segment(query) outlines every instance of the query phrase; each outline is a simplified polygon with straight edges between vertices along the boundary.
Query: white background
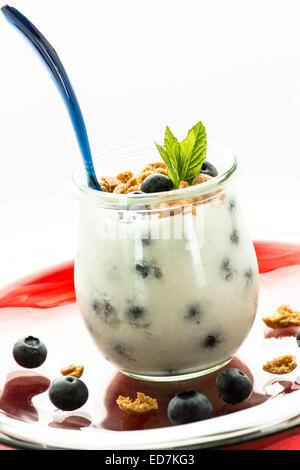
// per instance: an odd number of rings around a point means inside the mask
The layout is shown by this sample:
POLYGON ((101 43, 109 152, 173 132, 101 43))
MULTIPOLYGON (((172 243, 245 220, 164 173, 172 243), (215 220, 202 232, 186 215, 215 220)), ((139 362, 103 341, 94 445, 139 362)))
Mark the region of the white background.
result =
MULTIPOLYGON (((34 23, 55 47, 71 79, 85 118, 93 154, 98 154, 114 146, 148 140, 162 141, 166 123, 179 138, 183 138, 189 128, 199 120, 205 124, 209 140, 228 146, 236 153, 242 165, 239 189, 250 231, 254 238, 300 239, 300 190, 299 186, 300 154, 300 6, 299 0, 73 0, 15 0, 11 3, 34 23)), ((0 150, 1 160, 0 183, 1 220, 0 241, 0 283, 4 284, 27 273, 74 257, 76 248, 77 212, 68 187, 71 174, 81 157, 66 109, 48 72, 38 57, 15 29, 0 14, 0 150)))

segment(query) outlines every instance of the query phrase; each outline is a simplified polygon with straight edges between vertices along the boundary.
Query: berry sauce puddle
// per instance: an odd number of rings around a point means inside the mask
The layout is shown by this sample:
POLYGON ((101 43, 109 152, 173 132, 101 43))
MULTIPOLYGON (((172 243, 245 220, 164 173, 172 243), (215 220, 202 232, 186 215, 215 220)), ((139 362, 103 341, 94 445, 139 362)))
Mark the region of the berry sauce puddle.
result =
MULTIPOLYGON (((253 328, 238 353, 226 367, 236 367, 245 372, 253 383, 253 392, 247 400, 236 405, 228 405, 217 395, 216 378, 220 371, 198 378, 174 382, 157 382, 141 381, 122 374, 103 358, 90 338, 79 312, 75 299, 73 276, 73 261, 19 281, 0 291, 0 306, 1 338, 0 351, 2 364, 0 378, 0 423, 3 415, 13 419, 16 424, 21 421, 53 428, 82 431, 87 429, 91 432, 105 430, 118 431, 140 430, 173 426, 169 421, 167 414, 168 403, 175 394, 183 391, 196 390, 207 396, 213 407, 213 417, 219 417, 257 406, 276 397, 292 393, 300 388, 299 366, 289 374, 276 376, 263 371, 262 365, 273 358, 287 354, 294 354, 300 364, 299 350, 295 338, 298 328, 287 328, 281 331, 268 329, 262 321, 262 317, 274 312, 279 305, 287 303, 296 309, 300 309, 300 247, 296 245, 271 242, 255 242, 260 274, 260 296, 257 316, 253 328), (48 397, 48 389, 51 381, 60 375, 60 369, 71 364, 83 364, 85 369, 82 378, 89 390, 89 399, 83 407, 73 412, 63 412, 55 409, 48 397), (12 349, 16 340, 26 335, 33 335, 40 338, 47 346, 48 354, 45 364, 35 369, 25 369, 17 365, 12 356, 12 349), (138 391, 157 399, 160 409, 142 415, 125 413, 118 408, 116 400, 120 394, 134 400, 138 391)), ((117 434, 114 438, 122 440, 121 434, 117 434)))

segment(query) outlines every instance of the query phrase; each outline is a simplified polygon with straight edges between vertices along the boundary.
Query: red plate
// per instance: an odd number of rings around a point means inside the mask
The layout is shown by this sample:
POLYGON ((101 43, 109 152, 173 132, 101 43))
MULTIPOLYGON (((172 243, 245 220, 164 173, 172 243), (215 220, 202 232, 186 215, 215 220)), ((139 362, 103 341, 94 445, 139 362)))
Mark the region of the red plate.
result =
POLYGON ((260 407, 266 406, 266 416, 272 416, 269 409, 274 398, 279 402, 284 394, 286 400, 293 396, 298 388, 297 372, 276 378, 279 391, 270 393, 266 387, 267 382, 275 376, 262 372, 261 363, 265 360, 287 353, 297 354, 295 336, 297 329, 286 329, 284 338, 276 338, 273 332, 265 329, 261 320, 262 309, 270 309, 284 302, 300 308, 299 282, 300 278, 300 245, 258 241, 254 244, 258 260, 261 282, 260 304, 256 325, 238 354, 226 367, 237 367, 245 371, 254 381, 254 390, 250 399, 236 406, 225 404, 218 395, 214 384, 218 372, 199 378, 181 382, 163 383, 142 382, 119 373, 100 354, 87 333, 76 304, 73 277, 73 262, 66 263, 20 280, 0 290, 1 324, 2 338, 0 349, 2 359, 1 376, 0 421, 2 432, 0 438, 3 443, 11 443, 14 447, 45 448, 89 448, 88 442, 92 442, 91 448, 180 448, 187 446, 219 448, 232 443, 240 443, 260 435, 276 434, 275 438, 266 437, 262 440, 243 443, 242 448, 259 448, 284 444, 286 449, 292 441, 294 446, 296 430, 290 429, 298 425, 297 416, 279 413, 277 422, 262 422, 259 429, 249 422, 260 407), (221 425, 219 438, 213 434, 201 435, 201 422, 183 426, 176 438, 176 431, 179 427, 170 424, 167 415, 167 405, 172 396, 187 387, 197 389, 208 396, 214 407, 214 417, 221 425), (83 364, 85 368, 82 378, 88 386, 90 394, 87 404, 77 412, 65 413, 55 410, 48 398, 47 390, 51 380, 60 374, 60 369, 72 363, 83 364), (29 334, 39 336, 48 347, 47 361, 40 367, 32 371, 17 366, 12 357, 11 351, 14 343, 18 338, 29 334), (138 390, 158 399, 159 411, 140 416, 127 414, 120 410, 115 402, 120 394, 134 399, 138 390), (240 428, 239 432, 226 432, 226 422, 230 430, 240 412, 250 424, 240 428), (99 435, 103 439, 104 447, 94 438, 99 435), (156 429, 158 442, 150 431, 156 429), (168 438, 162 433, 169 428, 168 438), (284 428, 286 435, 279 434, 284 428), (130 436, 129 430, 136 432, 130 436), (291 434, 292 440, 286 441, 291 434))

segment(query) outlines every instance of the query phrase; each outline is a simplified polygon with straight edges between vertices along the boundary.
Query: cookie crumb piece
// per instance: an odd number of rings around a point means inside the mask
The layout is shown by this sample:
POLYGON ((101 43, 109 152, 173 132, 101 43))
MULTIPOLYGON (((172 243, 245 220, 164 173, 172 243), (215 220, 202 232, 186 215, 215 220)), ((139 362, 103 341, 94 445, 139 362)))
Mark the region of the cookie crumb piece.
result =
POLYGON ((73 364, 69 366, 61 369, 60 371, 62 375, 66 376, 66 375, 70 376, 74 376, 78 378, 83 374, 84 366, 81 365, 77 366, 73 364))
POLYGON ((269 327, 274 329, 279 328, 283 328, 291 326, 300 326, 300 312, 292 309, 289 304, 283 304, 277 308, 274 314, 263 318, 264 323, 269 327))
POLYGON ((112 193, 116 187, 120 184, 120 182, 117 178, 109 176, 105 176, 100 179, 100 184, 103 191, 112 193))
POLYGON ((189 186, 189 184, 185 181, 181 181, 179 185, 179 189, 183 189, 189 186))
POLYGON ((123 172, 118 174, 116 177, 119 181, 119 182, 123 183, 127 183, 131 177, 132 178, 134 176, 132 172, 130 171, 125 171, 123 172))
POLYGON ((133 413, 138 413, 142 414, 154 410, 158 410, 157 400, 143 394, 144 393, 137 392, 137 397, 134 402, 128 397, 123 397, 121 394, 116 401, 116 402, 121 410, 126 412, 133 413))
POLYGON ((196 175, 193 180, 192 183, 192 185, 194 185, 206 182, 212 179, 212 177, 208 175, 200 173, 201 174, 196 175))
POLYGON ((290 372, 296 368, 297 364, 295 356, 291 355, 284 355, 286 356, 281 356, 270 361, 263 365, 263 370, 270 373, 275 374, 286 374, 290 372))

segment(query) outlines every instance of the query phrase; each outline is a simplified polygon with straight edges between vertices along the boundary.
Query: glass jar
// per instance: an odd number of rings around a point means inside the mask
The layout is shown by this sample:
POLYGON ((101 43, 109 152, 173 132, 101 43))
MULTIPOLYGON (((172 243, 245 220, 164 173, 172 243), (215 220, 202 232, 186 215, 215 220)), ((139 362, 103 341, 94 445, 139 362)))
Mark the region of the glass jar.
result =
MULTIPOLYGON (((206 182, 178 190, 148 194, 116 194, 88 189, 83 167, 78 168, 73 177, 73 191, 80 202, 79 243, 75 266, 75 289, 80 310, 91 336, 104 356, 123 372, 141 379, 166 381, 202 375, 217 369, 229 362, 250 331, 256 314, 258 298, 258 268, 254 248, 245 226, 234 188, 238 165, 233 153, 220 145, 210 144, 207 150, 207 160, 217 168, 218 176, 206 182)), ((113 176, 130 169, 135 175, 151 162, 161 161, 153 143, 144 143, 108 151, 95 160, 96 174, 113 176)))

